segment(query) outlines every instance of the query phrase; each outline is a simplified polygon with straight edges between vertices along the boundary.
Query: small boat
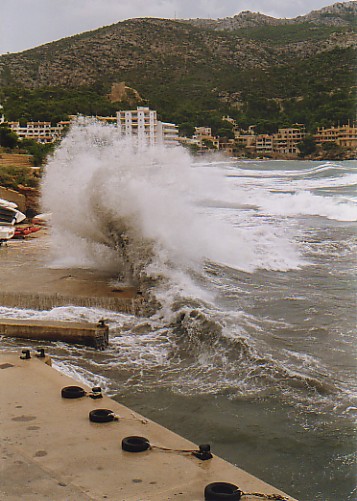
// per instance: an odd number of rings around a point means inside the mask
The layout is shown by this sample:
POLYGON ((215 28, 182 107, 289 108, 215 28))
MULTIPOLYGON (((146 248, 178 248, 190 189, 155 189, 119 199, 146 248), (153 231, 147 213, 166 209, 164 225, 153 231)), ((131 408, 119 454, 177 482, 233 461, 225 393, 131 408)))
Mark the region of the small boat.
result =
POLYGON ((26 215, 20 212, 17 208, 16 204, 0 198, 0 225, 4 224, 17 224, 21 222, 26 219, 26 215))
POLYGON ((4 225, 0 225, 0 245, 4 242, 8 241, 9 240, 14 236, 15 232, 15 227, 11 225, 6 226, 4 225))
POLYGON ((26 215, 19 211, 16 204, 0 198, 0 245, 5 242, 9 240, 14 236, 15 232, 15 225, 22 222, 26 217, 26 215))
POLYGON ((46 226, 47 225, 50 223, 52 217, 52 213, 41 213, 43 214, 38 214, 32 218, 32 223, 34 224, 46 226))
POLYGON ((15 232, 13 238, 18 239, 23 239, 29 235, 38 231, 41 230, 41 227, 37 226, 29 226, 25 227, 17 227, 15 230, 15 232))

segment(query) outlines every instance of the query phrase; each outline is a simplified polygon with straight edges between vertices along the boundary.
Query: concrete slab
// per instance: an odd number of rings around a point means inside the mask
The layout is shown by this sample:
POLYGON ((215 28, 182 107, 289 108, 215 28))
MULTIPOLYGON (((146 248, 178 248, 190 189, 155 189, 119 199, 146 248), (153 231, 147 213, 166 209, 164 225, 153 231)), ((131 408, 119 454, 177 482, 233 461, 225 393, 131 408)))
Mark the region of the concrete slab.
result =
POLYGON ((91 306, 135 314, 141 313, 143 309, 143 299, 134 286, 127 286, 120 288, 112 287, 108 284, 117 278, 110 273, 91 269, 53 268, 48 267, 51 260, 50 240, 44 228, 38 232, 31 235, 26 241, 20 240, 10 240, 7 245, 0 248, 0 305, 12 307, 37 309, 44 310, 59 306, 73 305, 90 307, 91 306))
POLYGON ((34 340, 57 341, 91 346, 97 349, 103 349, 107 347, 109 340, 109 327, 102 321, 97 323, 71 322, 48 320, 37 320, 25 319, 27 320, 1 318, 0 321, 0 336, 34 340))
MULTIPOLYGON (((2 464, 0 475, 0 485, 1 499, 11 501, 22 499, 31 501, 40 499, 65 500, 158 501, 204 501, 204 488, 208 483, 220 481, 233 483, 246 493, 253 492, 270 495, 276 492, 290 501, 294 500, 277 489, 215 456, 207 461, 201 461, 191 454, 153 449, 138 453, 125 452, 121 448, 122 438, 133 435, 146 437, 153 446, 175 449, 198 449, 196 445, 151 421, 146 421, 138 414, 106 397, 96 400, 86 397, 75 399, 62 399, 61 392, 62 387, 78 383, 34 357, 29 360, 19 359, 19 353, 0 353, 0 386, 1 390, 0 429, 2 464), (101 408, 111 409, 120 420, 107 423, 93 423, 88 420, 89 411, 101 408)), ((244 501, 258 499, 253 496, 244 496, 244 501)))

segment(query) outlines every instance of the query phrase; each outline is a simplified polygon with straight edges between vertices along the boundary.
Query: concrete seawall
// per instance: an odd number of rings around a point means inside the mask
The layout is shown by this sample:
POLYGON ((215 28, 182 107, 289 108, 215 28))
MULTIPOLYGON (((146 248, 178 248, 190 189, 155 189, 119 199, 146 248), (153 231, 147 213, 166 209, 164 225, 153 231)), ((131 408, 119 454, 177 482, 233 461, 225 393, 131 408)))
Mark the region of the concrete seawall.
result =
POLYGON ((47 310, 57 307, 74 305, 75 306, 100 308, 125 313, 136 315, 145 315, 146 305, 141 297, 131 299, 94 296, 81 296, 67 295, 55 293, 44 293, 8 292, 0 292, 0 305, 8 307, 13 307, 26 309, 47 310))
POLYGON ((103 321, 96 323, 71 322, 34 320, 4 319, 0 319, 0 336, 34 340, 56 341, 79 344, 93 347, 97 349, 104 349, 108 346, 109 338, 109 328, 103 321))
POLYGON ((0 248, 0 305, 10 307, 44 310, 67 305, 102 308, 137 315, 145 315, 148 307, 141 293, 134 287, 129 285, 118 288, 110 285, 116 278, 113 274, 100 270, 73 268, 51 268, 51 251, 46 230, 42 230, 25 241, 9 241, 7 246, 0 248))
MULTIPOLYGON (((2 404, 0 408, 0 447, 1 451, 0 486, 1 499, 9 501, 28 500, 77 501, 106 499, 112 501, 203 501, 205 486, 213 482, 227 482, 236 485, 244 494, 243 501, 253 501, 257 499, 279 499, 294 500, 282 492, 214 455, 212 459, 202 460, 191 453, 198 450, 198 446, 106 397, 94 400, 86 396, 75 399, 61 398, 62 387, 79 384, 45 364, 42 360, 33 356, 29 360, 19 359, 19 353, 0 353, 0 379, 2 404), (151 447, 143 452, 126 452, 121 446, 123 438, 132 436, 146 437, 151 447), (109 409, 119 420, 103 423, 89 422, 89 412, 96 409, 109 409), (258 493, 259 497, 252 495, 247 493, 258 493)), ((91 389, 81 385, 87 392, 91 389)))

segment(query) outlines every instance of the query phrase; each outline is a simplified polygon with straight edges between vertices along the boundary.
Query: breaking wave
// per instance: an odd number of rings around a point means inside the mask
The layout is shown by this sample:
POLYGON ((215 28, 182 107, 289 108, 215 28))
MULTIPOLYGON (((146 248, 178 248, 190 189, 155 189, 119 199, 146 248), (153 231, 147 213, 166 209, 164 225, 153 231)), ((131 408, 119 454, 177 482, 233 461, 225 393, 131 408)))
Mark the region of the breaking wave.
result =
POLYGON ((48 164, 43 184, 43 199, 44 209, 53 213, 52 226, 54 249, 56 256, 54 266, 93 266, 115 270, 119 281, 130 281, 146 287, 171 278, 175 284, 180 277, 186 287, 190 281, 187 272, 200 271, 206 262, 215 262, 250 273, 258 268, 285 270, 298 267, 303 261, 290 236, 279 227, 263 229, 233 226, 222 219, 215 218, 204 208, 202 201, 216 193, 228 193, 229 189, 225 177, 215 169, 209 170, 203 175, 199 169, 191 167, 192 160, 184 148, 138 147, 131 141, 120 138, 115 128, 84 120, 73 127, 48 164))
MULTIPOLYGON (((345 182, 350 174, 347 169, 332 164, 288 170, 283 162, 276 162, 274 166, 252 162, 194 162, 184 148, 139 147, 131 141, 119 137, 115 128, 88 120, 80 120, 71 129, 47 166, 42 188, 44 209, 53 213, 51 232, 55 267, 85 267, 109 270, 118 284, 131 283, 155 301, 156 311, 147 319, 84 308, 57 308, 49 312, 29 312, 29 316, 92 321, 104 316, 110 325, 112 334, 111 345, 104 354, 88 355, 86 362, 78 363, 78 348, 58 346, 57 362, 64 371, 79 371, 79 376, 85 378, 101 377, 100 384, 127 387, 138 390, 159 385, 183 393, 223 393, 231 397, 274 395, 293 400, 303 407, 311 403, 312 407, 341 405, 344 410, 350 403, 349 380, 341 383, 314 345, 306 353, 301 345, 306 337, 318 331, 319 319, 308 313, 321 298, 305 288, 310 276, 302 272, 314 264, 314 259, 330 255, 319 235, 300 224, 299 217, 319 217, 330 221, 353 222, 352 201, 322 195, 316 190, 327 184, 333 185, 339 175, 345 182), (337 170, 336 177, 329 182, 333 169, 337 170)), ((336 258, 351 252, 343 243, 348 239, 338 237, 331 243, 336 258)), ((350 339, 345 338, 335 350, 348 350, 350 339)), ((16 316, 27 314, 14 310, 16 316)), ((315 288, 320 295, 320 283, 315 288)))

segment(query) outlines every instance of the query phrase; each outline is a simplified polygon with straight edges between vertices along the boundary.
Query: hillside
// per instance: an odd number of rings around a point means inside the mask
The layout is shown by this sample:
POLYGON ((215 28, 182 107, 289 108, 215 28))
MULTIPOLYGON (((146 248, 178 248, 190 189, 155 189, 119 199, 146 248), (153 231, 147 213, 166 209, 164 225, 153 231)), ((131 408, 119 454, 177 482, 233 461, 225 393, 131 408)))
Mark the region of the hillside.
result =
POLYGON ((227 20, 201 20, 133 19, 64 39, 16 54, 7 54, 0 57, 0 102, 3 101, 8 119, 34 119, 58 121, 73 113, 108 115, 118 109, 144 103, 158 110, 161 118, 182 124, 212 125, 214 130, 222 125, 219 119, 225 113, 237 119, 242 125, 256 123, 259 129, 267 131, 280 125, 302 121, 311 127, 354 118, 356 67, 355 2, 345 2, 290 20, 280 20, 254 13, 244 12, 227 20), (114 92, 118 88, 131 91, 114 92))
POLYGON ((266 26, 284 26, 304 24, 309 24, 311 27, 316 26, 324 26, 343 27, 356 26, 357 20, 357 5, 354 0, 349 2, 337 3, 326 7, 309 13, 309 14, 290 19, 288 18, 278 19, 259 13, 244 11, 232 17, 215 20, 209 19, 192 19, 188 21, 193 25, 219 31, 225 30, 232 31, 248 28, 254 28, 266 26))

